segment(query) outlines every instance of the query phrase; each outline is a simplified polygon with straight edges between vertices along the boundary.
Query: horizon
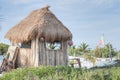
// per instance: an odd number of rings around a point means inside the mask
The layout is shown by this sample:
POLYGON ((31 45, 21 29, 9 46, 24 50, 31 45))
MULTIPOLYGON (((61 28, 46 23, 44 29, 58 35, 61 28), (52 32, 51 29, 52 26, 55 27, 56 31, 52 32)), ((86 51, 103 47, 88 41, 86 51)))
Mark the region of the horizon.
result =
POLYGON ((1 28, 0 33, 0 38, 1 36, 0 42, 7 43, 5 44, 10 44, 9 40, 5 39, 4 36, 9 29, 17 24, 23 19, 31 13, 31 11, 44 7, 46 5, 50 5, 50 9, 61 22, 70 30, 73 35, 73 41, 74 45, 78 46, 79 45, 83 42, 87 43, 89 46, 89 48, 95 49, 98 44, 100 37, 104 34, 105 45, 106 44, 110 42, 113 46, 113 48, 115 48, 118 50, 120 50, 120 43, 119 39, 120 39, 119 35, 120 27, 119 28, 120 22, 120 0, 90 0, 92 1, 86 0, 67 0, 59 1, 61 0, 56 1, 52 0, 51 1, 45 0, 12 0, 4 1, 6 0, 1 0, 0 3, 0 8, 1 6, 0 12, 1 10, 0 14, 2 18, 3 19, 0 19, 1 28))

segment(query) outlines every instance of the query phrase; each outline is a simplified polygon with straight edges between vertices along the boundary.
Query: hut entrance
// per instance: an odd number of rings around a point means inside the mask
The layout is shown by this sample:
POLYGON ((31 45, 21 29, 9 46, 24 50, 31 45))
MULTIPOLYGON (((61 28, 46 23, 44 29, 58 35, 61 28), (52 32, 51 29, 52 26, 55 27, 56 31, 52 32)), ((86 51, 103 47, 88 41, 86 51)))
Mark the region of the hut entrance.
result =
POLYGON ((67 48, 66 50, 67 46, 67 41, 65 42, 61 41, 63 42, 53 42, 55 43, 46 42, 42 43, 44 42, 39 42, 39 52, 38 50, 39 54, 39 59, 38 57, 39 62, 38 60, 39 64, 37 65, 48 65, 46 66, 51 65, 53 66, 58 65, 67 65, 67 48))

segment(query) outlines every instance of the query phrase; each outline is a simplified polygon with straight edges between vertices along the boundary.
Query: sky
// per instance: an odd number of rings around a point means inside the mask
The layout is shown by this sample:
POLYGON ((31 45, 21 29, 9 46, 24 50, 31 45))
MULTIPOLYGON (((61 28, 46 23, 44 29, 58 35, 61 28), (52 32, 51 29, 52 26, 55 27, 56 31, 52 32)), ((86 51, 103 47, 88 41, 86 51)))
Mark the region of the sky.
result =
POLYGON ((5 39, 4 37, 7 31, 11 28, 17 24, 28 15, 29 15, 30 12, 34 10, 39 9, 47 5, 51 6, 50 7, 50 9, 63 24, 71 31, 73 35, 73 39, 74 45, 78 46, 82 43, 84 42, 89 45, 89 48, 94 49, 98 44, 100 38, 104 33, 104 38, 105 44, 109 43, 109 42, 114 46, 112 47, 118 50, 120 49, 120 8, 120 0, 0 0, 0 27, 1 25, 0 32, 0 42, 10 44, 9 40, 5 39))

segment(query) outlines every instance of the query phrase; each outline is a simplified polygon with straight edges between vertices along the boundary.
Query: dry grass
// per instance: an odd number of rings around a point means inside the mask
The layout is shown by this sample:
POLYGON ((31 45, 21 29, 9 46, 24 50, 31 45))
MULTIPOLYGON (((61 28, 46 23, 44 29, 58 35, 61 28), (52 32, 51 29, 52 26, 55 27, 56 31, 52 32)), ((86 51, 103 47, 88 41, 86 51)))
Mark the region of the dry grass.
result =
POLYGON ((47 42, 62 41, 67 40, 72 38, 72 35, 70 31, 61 23, 49 9, 49 7, 45 7, 37 10, 35 10, 29 14, 26 18, 21 21, 20 23, 13 27, 6 33, 5 38, 7 38, 12 42, 17 43, 21 42, 28 41, 36 37, 36 36, 40 37, 44 37, 47 42))

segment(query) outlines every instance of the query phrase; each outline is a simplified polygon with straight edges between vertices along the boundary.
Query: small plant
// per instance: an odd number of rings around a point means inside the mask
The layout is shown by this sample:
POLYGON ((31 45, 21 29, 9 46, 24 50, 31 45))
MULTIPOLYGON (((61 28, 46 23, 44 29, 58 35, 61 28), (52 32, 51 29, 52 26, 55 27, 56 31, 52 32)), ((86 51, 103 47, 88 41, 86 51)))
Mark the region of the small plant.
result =
POLYGON ((0 80, 120 80, 120 67, 115 67, 108 69, 97 69, 91 70, 79 68, 76 69, 74 68, 69 67, 65 66, 67 67, 58 66, 54 67, 50 66, 49 67, 41 66, 40 67, 34 68, 19 68, 8 73, 4 73, 2 77, 0 77, 0 80))

